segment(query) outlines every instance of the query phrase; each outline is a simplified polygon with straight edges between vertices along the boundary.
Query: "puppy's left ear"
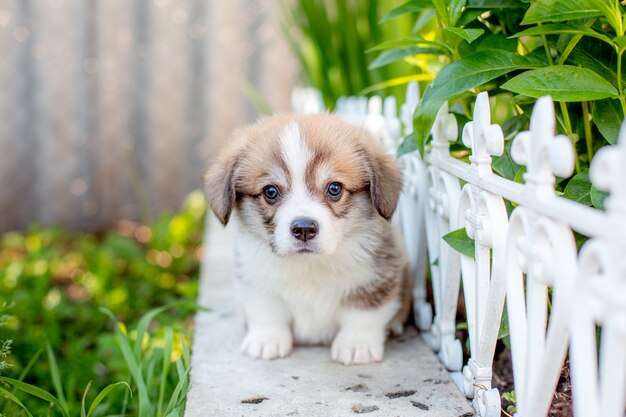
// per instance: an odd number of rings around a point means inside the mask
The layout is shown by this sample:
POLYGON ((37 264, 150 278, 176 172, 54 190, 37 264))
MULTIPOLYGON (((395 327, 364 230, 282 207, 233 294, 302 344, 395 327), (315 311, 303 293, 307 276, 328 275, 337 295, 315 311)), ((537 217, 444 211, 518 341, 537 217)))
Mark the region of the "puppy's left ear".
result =
POLYGON ((391 218, 397 206, 402 184, 402 176, 398 165, 395 159, 383 151, 378 149, 370 150, 370 190, 372 202, 380 215, 387 220, 391 218))

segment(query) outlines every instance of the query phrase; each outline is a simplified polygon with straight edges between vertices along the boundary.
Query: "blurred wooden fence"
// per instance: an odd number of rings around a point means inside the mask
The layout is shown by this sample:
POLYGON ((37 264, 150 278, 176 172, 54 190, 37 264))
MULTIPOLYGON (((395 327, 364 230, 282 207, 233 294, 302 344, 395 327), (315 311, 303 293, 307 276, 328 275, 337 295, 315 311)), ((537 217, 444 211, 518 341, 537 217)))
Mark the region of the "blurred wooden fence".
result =
POLYGON ((216 143, 227 138, 230 130, 257 117, 258 113, 242 92, 243 81, 251 83, 265 96, 274 109, 287 109, 297 66, 280 38, 276 1, 265 0, 0 0, 0 231, 25 228, 29 223, 56 224, 77 229, 98 230, 109 226, 121 218, 145 218, 165 210, 176 210, 186 193, 201 186, 201 175, 216 143))

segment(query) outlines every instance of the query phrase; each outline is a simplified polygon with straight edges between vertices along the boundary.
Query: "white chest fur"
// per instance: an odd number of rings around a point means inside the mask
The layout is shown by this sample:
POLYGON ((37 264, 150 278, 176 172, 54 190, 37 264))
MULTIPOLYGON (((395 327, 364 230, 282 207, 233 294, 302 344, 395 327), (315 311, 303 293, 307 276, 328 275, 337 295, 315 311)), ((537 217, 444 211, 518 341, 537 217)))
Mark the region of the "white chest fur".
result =
POLYGON ((236 249, 239 278, 239 300, 245 313, 250 305, 255 305, 255 315, 262 314, 259 309, 260 297, 273 300, 260 306, 262 311, 271 316, 281 315, 289 322, 296 342, 308 344, 330 343, 339 329, 339 314, 342 301, 349 291, 376 278, 374 269, 366 256, 359 256, 360 247, 351 243, 331 256, 305 254, 296 256, 282 257, 274 255, 268 247, 257 239, 252 239, 248 236, 243 236, 237 240, 236 249))

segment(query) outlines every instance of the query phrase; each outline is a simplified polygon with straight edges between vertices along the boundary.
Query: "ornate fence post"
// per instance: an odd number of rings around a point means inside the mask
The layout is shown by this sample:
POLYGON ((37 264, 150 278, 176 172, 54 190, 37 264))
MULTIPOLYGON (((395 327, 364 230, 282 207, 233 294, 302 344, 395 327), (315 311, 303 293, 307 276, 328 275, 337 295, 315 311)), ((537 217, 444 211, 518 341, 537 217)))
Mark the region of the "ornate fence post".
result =
POLYGON ((611 192, 605 201, 607 212, 607 230, 599 231, 599 236, 588 240, 581 250, 579 271, 574 295, 576 307, 573 312, 570 362, 575 415, 583 417, 623 417, 625 408, 626 392, 626 262, 624 258, 626 245, 626 123, 622 123, 618 145, 601 149, 592 162, 590 172, 591 181, 597 188, 611 192), (602 326, 599 356, 596 326, 602 326))
MULTIPOLYGON (((559 219, 540 214, 531 206, 517 206, 511 215, 506 247, 505 268, 508 316, 511 341, 518 417, 546 416, 567 350, 572 302, 574 278, 576 274, 577 249, 571 227, 559 219), (548 309, 549 299, 551 303, 548 321, 548 309), (553 290, 550 298, 549 286, 553 290)), ((514 161, 527 166, 525 191, 534 205, 546 204, 555 199, 554 188, 555 175, 566 177, 572 173, 574 161, 573 147, 569 139, 562 135, 555 136, 555 119, 553 103, 550 97, 541 97, 536 103, 530 120, 530 131, 521 133, 515 138, 511 149, 514 161)))
MULTIPOLYGON (((440 238, 450 232, 456 226, 460 196, 460 184, 459 179, 432 164, 428 169, 426 188, 428 197, 428 202, 425 213, 429 259, 431 270, 435 315, 431 328, 430 335, 425 335, 425 339, 434 350, 439 352, 440 360, 449 371, 460 371, 463 365, 462 346, 455 336, 456 324, 456 314, 460 282, 460 256, 440 238)), ((448 107, 445 103, 439 111, 432 129, 431 155, 435 158, 449 156, 449 143, 457 138, 457 126, 455 117, 448 113, 448 107)))
MULTIPOLYGON (((508 224, 507 210, 502 197, 482 189, 477 185, 469 183, 463 186, 458 215, 458 224, 465 227, 468 236, 475 241, 474 257, 461 255, 462 278, 469 333, 471 357, 463 370, 465 396, 473 399, 473 405, 480 416, 496 417, 500 415, 500 395, 497 389, 491 388, 492 366, 504 302, 505 288, 503 276, 504 270, 504 253, 508 224)), ((478 95, 475 105, 473 121, 466 124, 463 131, 463 143, 473 151, 470 158, 472 168, 482 177, 492 174, 491 163, 491 155, 501 155, 504 148, 504 138, 500 125, 490 123, 490 107, 487 93, 483 92, 478 95)))
MULTIPOLYGON (((399 162, 402 170, 403 180, 403 187, 395 220, 401 228, 406 246, 411 277, 413 281, 413 302, 415 322, 421 332, 429 332, 433 317, 432 308, 426 299, 426 279, 427 263, 426 224, 424 220, 426 201, 425 185, 426 169, 424 162, 417 152, 410 152, 400 157, 399 162)), ((412 82, 407 87, 405 103, 400 108, 400 120, 404 128, 404 135, 409 137, 413 132, 413 114, 419 102, 419 87, 417 82, 412 82)))

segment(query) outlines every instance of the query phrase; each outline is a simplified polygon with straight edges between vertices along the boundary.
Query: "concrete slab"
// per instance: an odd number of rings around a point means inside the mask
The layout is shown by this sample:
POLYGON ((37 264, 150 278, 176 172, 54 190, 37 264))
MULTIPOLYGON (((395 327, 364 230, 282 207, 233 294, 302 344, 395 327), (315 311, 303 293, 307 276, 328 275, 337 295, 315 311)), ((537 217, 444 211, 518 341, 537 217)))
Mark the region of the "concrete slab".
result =
POLYGON ((202 276, 199 302, 213 311, 198 313, 192 352, 191 389, 187 397, 186 417, 229 416, 254 416, 262 417, 285 416, 353 416, 363 414, 374 417, 411 416, 440 417, 472 416, 472 410, 439 363, 438 359, 420 339, 414 329, 409 329, 403 337, 387 342, 385 358, 381 364, 354 366, 344 366, 331 361, 329 347, 297 347, 288 358, 267 362, 254 360, 239 353, 239 345, 244 335, 240 320, 236 317, 230 282, 234 275, 232 251, 232 226, 225 229, 211 221, 202 276))

